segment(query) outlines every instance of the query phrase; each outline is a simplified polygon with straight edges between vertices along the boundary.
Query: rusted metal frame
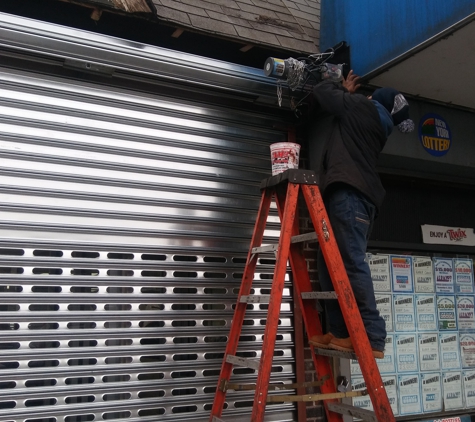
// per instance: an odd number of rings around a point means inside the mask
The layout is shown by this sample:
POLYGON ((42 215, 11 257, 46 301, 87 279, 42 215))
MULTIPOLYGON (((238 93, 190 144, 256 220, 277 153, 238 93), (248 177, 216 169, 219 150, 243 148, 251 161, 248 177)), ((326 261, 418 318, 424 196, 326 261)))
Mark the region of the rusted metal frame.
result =
POLYGON ((267 388, 269 383, 275 346, 276 337, 286 273, 294 219, 296 214, 299 186, 294 184, 289 184, 287 188, 287 192, 281 227, 281 229, 271 292, 271 298, 269 304, 260 364, 253 409, 251 417, 251 422, 263 422, 267 396, 267 388))
POLYGON ((227 344, 218 382, 218 386, 216 392, 210 417, 210 422, 215 417, 220 417, 224 406, 226 391, 222 387, 224 383, 229 382, 233 366, 231 363, 226 362, 226 355, 235 355, 236 353, 246 311, 247 303, 241 301, 241 296, 250 294, 256 266, 257 262, 257 256, 251 253, 252 247, 261 246, 272 199, 272 190, 263 190, 261 200, 257 216, 245 267, 235 310, 231 325, 227 344))
POLYGON ((320 242, 320 246, 336 293, 345 321, 351 321, 347 326, 368 390, 378 422, 391 422, 395 421, 379 370, 376 364, 358 307, 341 257, 320 192, 317 186, 303 185, 302 191, 309 210, 313 225, 317 233, 320 242))
MULTIPOLYGON (((294 303, 296 307, 301 309, 308 337, 315 335, 320 335, 323 333, 319 315, 312 300, 302 300, 302 292, 312 292, 313 290, 310 280, 307 261, 303 255, 300 244, 291 244, 290 249, 290 260, 293 277, 293 284, 297 291, 294 295, 294 303)), ((313 345, 309 345, 312 352, 312 358, 317 375, 321 378, 326 380, 324 384, 320 387, 321 392, 325 394, 336 393, 336 388, 331 363, 329 358, 324 356, 315 355, 313 345)), ((342 416, 329 411, 326 402, 323 402, 328 422, 342 422, 342 416)), ((298 235, 299 231, 299 220, 294 219, 293 236, 298 235)), ((283 198, 279 195, 278 209, 283 208, 282 203, 283 198)))

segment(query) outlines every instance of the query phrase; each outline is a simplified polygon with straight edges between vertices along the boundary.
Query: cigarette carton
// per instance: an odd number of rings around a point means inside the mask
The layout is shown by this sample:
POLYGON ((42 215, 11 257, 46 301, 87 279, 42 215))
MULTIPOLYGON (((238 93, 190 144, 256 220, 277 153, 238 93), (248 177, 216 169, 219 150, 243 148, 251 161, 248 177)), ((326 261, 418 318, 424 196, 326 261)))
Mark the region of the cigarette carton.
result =
POLYGON ((400 255, 390 255, 390 263, 391 277, 392 291, 395 293, 413 293, 414 289, 412 269, 412 257, 408 256, 400 255))
POLYGON ((436 293, 450 294, 454 294, 454 285, 453 264, 453 260, 450 258, 434 258, 434 269, 435 277, 436 293))
POLYGON ((442 392, 441 373, 439 372, 421 373, 421 384, 422 402, 423 412, 438 412, 442 411, 442 406, 443 402, 442 397, 442 392))
POLYGON ((439 337, 439 335, 436 331, 435 333, 418 333, 419 359, 420 371, 439 371, 440 369, 439 337))
POLYGON ((433 260, 429 257, 413 257, 413 269, 414 277, 415 293, 435 293, 435 287, 433 271, 433 260))
POLYGON ((396 367, 398 373, 407 372, 419 372, 419 364, 417 349, 417 338, 416 333, 398 333, 395 338, 396 354, 396 367))
POLYGON ((398 374, 399 412, 400 415, 418 414, 422 413, 422 401, 420 385, 420 374, 416 373, 411 374, 398 374))
POLYGON ((437 307, 436 298, 435 294, 416 294, 415 297, 416 321, 417 331, 434 331, 438 330, 437 317, 437 307))

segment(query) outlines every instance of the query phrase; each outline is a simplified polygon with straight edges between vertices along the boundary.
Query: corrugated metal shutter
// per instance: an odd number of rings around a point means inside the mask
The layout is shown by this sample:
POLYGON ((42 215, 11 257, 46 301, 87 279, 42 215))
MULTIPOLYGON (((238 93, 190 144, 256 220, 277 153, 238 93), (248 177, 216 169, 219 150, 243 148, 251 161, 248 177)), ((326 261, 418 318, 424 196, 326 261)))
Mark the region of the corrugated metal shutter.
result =
MULTIPOLYGON (((285 133, 273 128, 273 115, 203 103, 174 99, 117 86, 106 86, 54 76, 0 69, 0 293, 0 417, 1 421, 66 422, 113 420, 142 421, 207 421, 259 200, 258 182, 270 174, 269 143, 285 140, 285 133)), ((293 379, 293 349, 290 292, 286 288, 272 380, 285 383, 293 379)), ((243 337, 245 355, 258 357, 265 321, 265 305, 249 305, 243 337)), ((239 421, 252 405, 252 393, 229 393, 228 420, 239 421)), ((266 293, 271 281, 270 261, 261 260, 256 277, 256 288, 266 293)), ((268 420, 293 421, 292 405, 269 405, 268 420)), ((235 378, 247 383, 256 380, 253 370, 235 369, 235 378)), ((271 227, 267 234, 270 239, 278 233, 271 227)))

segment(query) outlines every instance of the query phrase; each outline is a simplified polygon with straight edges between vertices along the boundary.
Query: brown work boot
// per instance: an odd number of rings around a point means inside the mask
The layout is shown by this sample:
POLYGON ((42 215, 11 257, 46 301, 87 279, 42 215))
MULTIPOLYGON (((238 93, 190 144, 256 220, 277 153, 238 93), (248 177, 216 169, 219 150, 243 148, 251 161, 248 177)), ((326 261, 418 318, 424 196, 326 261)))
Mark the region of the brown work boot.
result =
POLYGON ((326 333, 328 334, 320 335, 315 335, 309 338, 309 343, 314 346, 319 348, 328 349, 330 348, 329 345, 333 338, 336 338, 330 333, 326 333))
MULTIPOLYGON (((334 337, 330 342, 328 346, 331 349, 337 350, 341 351, 354 353, 354 348, 351 341, 350 337, 346 338, 338 338, 334 337)), ((377 359, 383 359, 384 357, 384 351, 376 350, 377 349, 372 349, 373 356, 377 359)))

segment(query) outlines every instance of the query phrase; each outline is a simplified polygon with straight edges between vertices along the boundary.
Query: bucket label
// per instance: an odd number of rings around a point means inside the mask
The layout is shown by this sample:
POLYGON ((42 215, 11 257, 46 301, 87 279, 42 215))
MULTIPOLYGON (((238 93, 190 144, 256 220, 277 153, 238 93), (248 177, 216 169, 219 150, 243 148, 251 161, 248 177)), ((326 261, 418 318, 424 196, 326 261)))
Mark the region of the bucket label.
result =
POLYGON ((300 145, 286 142, 287 143, 279 143, 270 145, 271 151, 272 175, 276 175, 285 171, 289 169, 298 169, 299 159, 300 145))

